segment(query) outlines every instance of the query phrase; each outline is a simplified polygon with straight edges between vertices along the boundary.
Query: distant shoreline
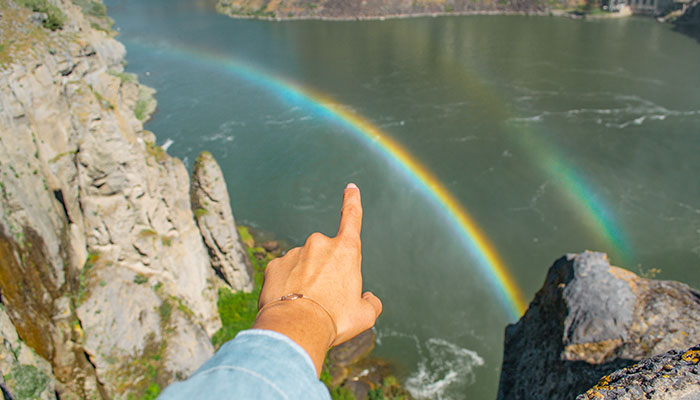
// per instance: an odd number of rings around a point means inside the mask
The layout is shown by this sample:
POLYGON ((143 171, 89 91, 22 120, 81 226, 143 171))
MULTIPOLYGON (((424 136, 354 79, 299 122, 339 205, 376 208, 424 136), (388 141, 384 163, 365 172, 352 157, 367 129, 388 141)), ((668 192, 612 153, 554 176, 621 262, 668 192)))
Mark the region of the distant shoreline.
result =
POLYGON ((501 11, 493 10, 471 11, 449 12, 428 12, 404 14, 395 14, 348 17, 320 16, 302 16, 280 17, 272 17, 251 15, 232 14, 216 10, 217 12, 235 19, 252 19, 270 21, 285 21, 306 20, 329 21, 368 21, 377 20, 382 21, 390 19, 402 19, 428 17, 463 16, 480 15, 501 15, 534 16, 568 16, 568 13, 563 11, 560 13, 549 11, 501 11))
POLYGON ((484 10, 462 11, 440 12, 425 12, 401 14, 372 15, 352 16, 328 16, 310 15, 306 16, 298 15, 282 17, 280 16, 251 15, 228 13, 216 6, 216 12, 223 15, 236 19, 257 20, 282 22, 283 21, 301 21, 305 20, 322 21, 382 21, 392 19, 402 19, 432 17, 465 16, 478 16, 482 15, 497 16, 512 16, 561 17, 580 20, 581 19, 601 20, 606 19, 618 19, 637 16, 643 16, 650 17, 649 15, 641 14, 622 14, 618 12, 611 12, 607 14, 580 14, 570 10, 551 9, 544 11, 523 11, 501 10, 484 10))

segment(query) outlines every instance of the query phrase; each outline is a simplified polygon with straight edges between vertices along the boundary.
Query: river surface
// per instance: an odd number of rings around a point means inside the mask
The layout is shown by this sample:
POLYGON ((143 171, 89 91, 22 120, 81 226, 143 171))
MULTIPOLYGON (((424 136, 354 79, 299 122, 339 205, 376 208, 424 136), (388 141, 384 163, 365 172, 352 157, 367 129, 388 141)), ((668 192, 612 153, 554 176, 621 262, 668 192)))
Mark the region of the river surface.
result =
POLYGON ((648 18, 599 21, 579 21, 552 17, 471 16, 352 22, 235 20, 215 14, 210 2, 178 0, 107 0, 107 5, 128 51, 128 70, 157 90, 158 110, 148 126, 172 155, 182 158, 189 167, 200 151, 210 150, 223 167, 237 220, 299 246, 312 231, 335 234, 343 186, 352 180, 363 190, 363 270, 365 285, 384 301, 384 312, 377 324, 379 342, 375 353, 399 364, 398 375, 416 397, 442 399, 495 399, 506 325, 517 320, 517 290, 527 303, 542 284, 548 267, 562 254, 587 250, 607 251, 612 262, 640 274, 659 269, 657 278, 680 280, 700 288, 700 43, 648 18))

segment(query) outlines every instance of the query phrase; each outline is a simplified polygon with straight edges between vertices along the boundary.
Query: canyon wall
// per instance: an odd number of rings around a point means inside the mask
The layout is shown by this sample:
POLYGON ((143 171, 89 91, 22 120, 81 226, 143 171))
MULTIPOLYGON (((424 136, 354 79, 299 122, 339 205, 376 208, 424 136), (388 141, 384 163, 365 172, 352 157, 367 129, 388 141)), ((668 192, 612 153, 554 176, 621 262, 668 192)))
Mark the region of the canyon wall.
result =
POLYGON ((123 398, 153 394, 173 380, 185 378, 215 351, 209 339, 221 325, 216 307, 218 287, 225 286, 237 290, 252 290, 249 270, 235 228, 225 184, 214 159, 208 159, 207 170, 214 179, 199 179, 196 191, 217 195, 217 218, 208 219, 205 237, 196 222, 191 204, 189 178, 184 164, 156 145, 155 135, 143 129, 143 122, 155 108, 151 90, 140 85, 133 75, 124 73, 125 48, 114 39, 102 3, 89 0, 4 0, 0 5, 0 333, 4 339, 0 349, 0 385, 17 398, 123 398), (224 243, 215 255, 205 244, 217 230, 225 232, 224 243))

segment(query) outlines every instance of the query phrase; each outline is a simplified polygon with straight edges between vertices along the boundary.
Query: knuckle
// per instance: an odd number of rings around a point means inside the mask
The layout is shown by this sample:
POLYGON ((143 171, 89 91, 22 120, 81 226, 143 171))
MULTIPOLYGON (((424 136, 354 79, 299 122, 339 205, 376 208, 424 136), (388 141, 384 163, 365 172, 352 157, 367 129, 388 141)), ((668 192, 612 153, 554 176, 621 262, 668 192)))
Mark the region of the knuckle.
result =
MULTIPOLYGON (((281 258, 288 257, 293 257, 294 255, 295 254, 300 251, 300 249, 299 247, 295 247, 285 252, 284 256, 281 258)), ((275 260, 274 258, 271 262, 279 259, 277 257, 275 260)))
POLYGON ((310 235, 307 240, 305 246, 312 247, 325 242, 328 238, 324 235, 318 232, 315 232, 310 235))
POLYGON ((272 273, 273 273, 279 263, 279 259, 272 259, 267 265, 264 270, 264 277, 266 278, 272 273))

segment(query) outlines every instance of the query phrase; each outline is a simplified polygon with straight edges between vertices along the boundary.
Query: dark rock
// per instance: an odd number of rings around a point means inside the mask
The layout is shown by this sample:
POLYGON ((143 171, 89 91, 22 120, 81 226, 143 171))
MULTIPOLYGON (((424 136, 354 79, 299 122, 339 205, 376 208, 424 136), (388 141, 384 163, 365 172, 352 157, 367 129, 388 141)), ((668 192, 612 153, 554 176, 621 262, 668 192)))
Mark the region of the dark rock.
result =
POLYGON ((262 245, 264 249, 268 252, 272 252, 279 249, 279 243, 276 241, 271 240, 269 241, 265 241, 262 245))
MULTIPOLYGON (((556 261, 549 271, 543 286, 536 295, 525 315, 517 323, 507 327, 498 399, 548 399, 571 398, 593 386, 603 376, 641 360, 674 348, 686 348, 695 344, 700 336, 700 292, 678 282, 643 279, 630 272, 610 265, 604 253, 585 252, 578 255, 568 255, 556 261)), ((645 391, 644 386, 640 385, 638 390, 645 391)))
POLYGON ((353 394, 355 399, 360 400, 364 400, 368 398, 368 393, 370 389, 370 385, 366 382, 359 380, 347 380, 343 385, 343 387, 349 390, 353 394))
POLYGON ((642 361, 632 366, 616 371, 609 375, 604 377, 592 388, 585 393, 578 396, 576 400, 609 399, 622 399, 695 400, 700 399, 700 376, 696 373, 700 359, 700 344, 684 352, 673 350, 665 353, 642 361))
POLYGON ((683 13, 676 19, 672 22, 677 26, 691 26, 700 27, 700 0, 694 0, 685 5, 684 6, 683 13))
POLYGON ((355 363, 368 356, 374 347, 376 337, 376 333, 371 329, 369 329, 347 342, 337 346, 331 349, 328 356, 333 364, 343 367, 345 367, 355 363))

